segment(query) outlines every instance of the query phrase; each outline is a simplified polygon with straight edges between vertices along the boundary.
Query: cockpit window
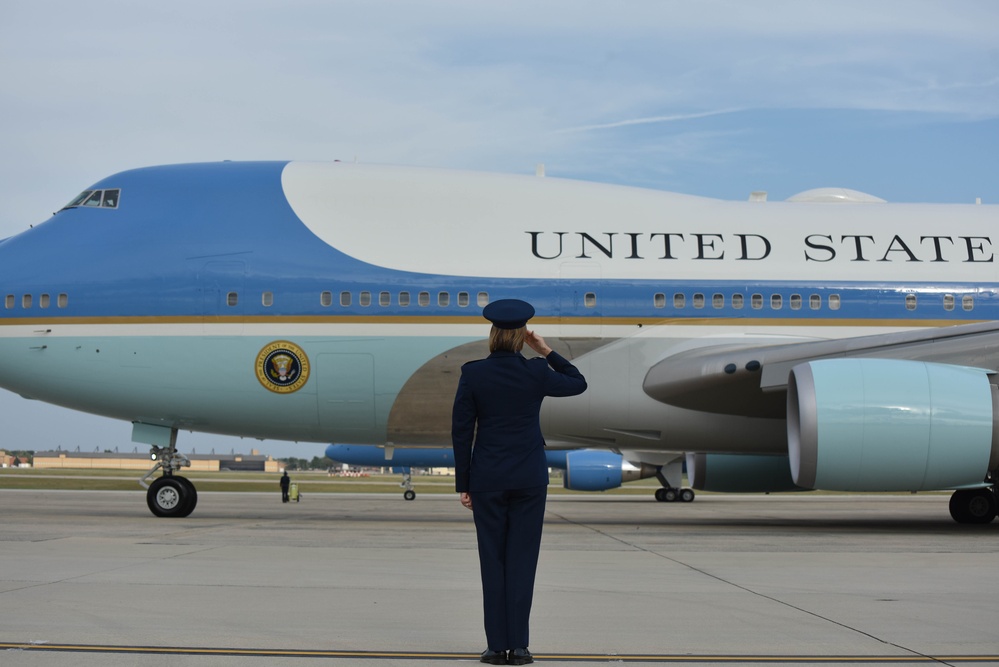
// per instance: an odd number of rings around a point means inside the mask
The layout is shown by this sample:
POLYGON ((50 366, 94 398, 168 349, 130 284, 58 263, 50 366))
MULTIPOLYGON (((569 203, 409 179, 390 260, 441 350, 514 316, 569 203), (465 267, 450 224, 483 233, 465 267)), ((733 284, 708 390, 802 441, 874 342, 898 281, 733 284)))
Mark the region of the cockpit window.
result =
POLYGON ((102 207, 107 208, 117 208, 120 191, 119 189, 109 189, 104 191, 102 202, 102 207))
POLYGON ((85 190, 68 204, 62 210, 79 207, 88 207, 117 208, 120 196, 120 189, 95 190, 85 190))

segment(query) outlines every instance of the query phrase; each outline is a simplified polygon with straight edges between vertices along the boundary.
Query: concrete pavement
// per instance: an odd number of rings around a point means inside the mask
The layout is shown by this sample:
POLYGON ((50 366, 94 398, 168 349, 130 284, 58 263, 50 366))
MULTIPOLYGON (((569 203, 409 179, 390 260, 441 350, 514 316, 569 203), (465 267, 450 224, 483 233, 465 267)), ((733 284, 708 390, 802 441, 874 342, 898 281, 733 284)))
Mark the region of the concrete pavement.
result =
MULTIPOLYGON (((13 667, 43 665, 244 665, 403 665, 474 664, 485 646, 472 515, 451 496, 424 495, 409 503, 397 495, 310 495, 299 504, 282 504, 278 493, 202 493, 197 510, 187 519, 156 519, 147 510, 143 492, 0 491, 0 664, 13 667)), ((961 526, 949 519, 946 495, 892 496, 795 496, 700 496, 693 504, 663 504, 646 498, 592 496, 550 497, 532 621, 532 648, 540 664, 932 664, 999 664, 999 523, 983 527, 961 526)))

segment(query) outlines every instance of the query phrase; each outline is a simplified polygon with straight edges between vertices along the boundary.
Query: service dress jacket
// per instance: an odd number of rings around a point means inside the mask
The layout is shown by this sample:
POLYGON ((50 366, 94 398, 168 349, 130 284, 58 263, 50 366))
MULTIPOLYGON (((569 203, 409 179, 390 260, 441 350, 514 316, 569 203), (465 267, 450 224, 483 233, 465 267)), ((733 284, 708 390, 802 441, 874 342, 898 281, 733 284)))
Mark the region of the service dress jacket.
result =
POLYGON ((501 491, 546 486, 549 481, 539 414, 545 396, 562 397, 581 394, 587 387, 585 379, 575 366, 553 350, 546 358, 527 359, 519 353, 498 350, 484 359, 463 364, 452 413, 452 443, 454 452, 457 492, 501 491))

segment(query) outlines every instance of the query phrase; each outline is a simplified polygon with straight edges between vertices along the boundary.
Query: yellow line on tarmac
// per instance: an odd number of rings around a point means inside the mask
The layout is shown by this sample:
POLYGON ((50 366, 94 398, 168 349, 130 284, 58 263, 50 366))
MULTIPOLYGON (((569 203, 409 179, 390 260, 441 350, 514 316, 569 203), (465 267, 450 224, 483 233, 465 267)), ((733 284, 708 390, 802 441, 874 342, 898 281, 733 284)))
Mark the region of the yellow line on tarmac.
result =
MULTIPOLYGON (((125 654, 151 654, 185 656, 226 656, 257 657, 395 660, 399 659, 456 661, 477 659, 479 654, 463 653, 387 651, 315 650, 233 648, 64 644, 36 642, 0 642, 0 650, 13 651, 125 654)), ((696 654, 562 654, 534 654, 538 661, 677 663, 774 664, 804 663, 839 664, 879 664, 890 663, 901 664, 946 663, 999 663, 999 655, 957 655, 935 656, 916 654, 900 655, 803 655, 748 654, 744 655, 696 654)))

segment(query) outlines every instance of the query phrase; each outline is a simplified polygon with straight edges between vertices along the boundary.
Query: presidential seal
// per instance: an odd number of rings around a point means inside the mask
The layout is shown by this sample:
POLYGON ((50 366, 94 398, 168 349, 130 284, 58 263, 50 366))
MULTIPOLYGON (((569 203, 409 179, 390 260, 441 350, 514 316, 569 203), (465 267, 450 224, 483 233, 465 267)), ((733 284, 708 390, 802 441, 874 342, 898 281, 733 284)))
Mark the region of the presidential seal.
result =
POLYGON ((257 356, 255 368, 258 380, 267 389, 276 393, 291 393, 297 391, 307 382, 310 371, 309 361, 304 351, 296 345, 288 341, 275 341, 264 347, 257 356))

